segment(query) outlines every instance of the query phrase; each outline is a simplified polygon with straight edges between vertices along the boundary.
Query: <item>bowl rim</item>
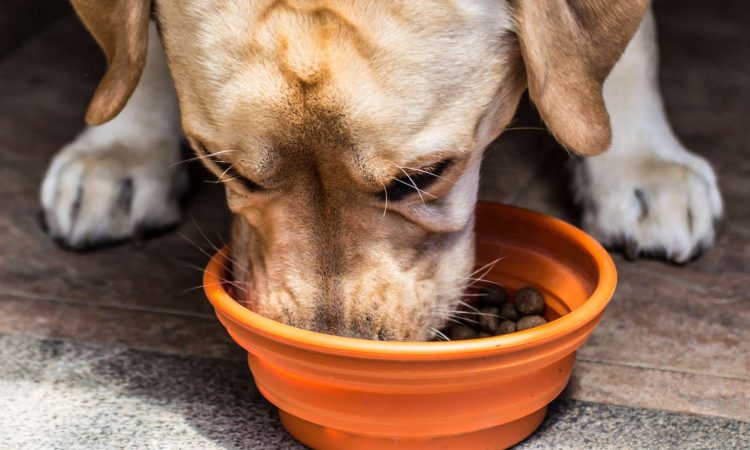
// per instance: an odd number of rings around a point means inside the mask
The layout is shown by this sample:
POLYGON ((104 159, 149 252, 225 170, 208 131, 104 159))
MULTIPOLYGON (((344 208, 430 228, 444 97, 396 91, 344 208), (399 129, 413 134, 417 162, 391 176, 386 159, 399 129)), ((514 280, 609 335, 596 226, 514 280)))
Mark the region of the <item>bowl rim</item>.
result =
POLYGON ((429 356, 438 357, 466 355, 517 347, 543 342, 572 332, 598 317, 603 311, 613 295, 617 284, 617 276, 614 263, 608 252, 592 237, 576 227, 559 219, 519 207, 487 202, 477 202, 477 208, 503 209, 503 214, 540 225, 566 237, 584 251, 591 259, 599 273, 599 281, 592 293, 581 306, 560 318, 538 327, 505 335, 458 341, 431 341, 427 342, 379 341, 337 336, 301 329, 277 322, 253 312, 236 301, 226 292, 220 279, 227 259, 228 246, 223 247, 211 259, 204 270, 203 281, 204 292, 214 307, 216 312, 245 328, 251 329, 275 340, 300 347, 313 348, 325 352, 347 353, 365 357, 390 356, 429 356))

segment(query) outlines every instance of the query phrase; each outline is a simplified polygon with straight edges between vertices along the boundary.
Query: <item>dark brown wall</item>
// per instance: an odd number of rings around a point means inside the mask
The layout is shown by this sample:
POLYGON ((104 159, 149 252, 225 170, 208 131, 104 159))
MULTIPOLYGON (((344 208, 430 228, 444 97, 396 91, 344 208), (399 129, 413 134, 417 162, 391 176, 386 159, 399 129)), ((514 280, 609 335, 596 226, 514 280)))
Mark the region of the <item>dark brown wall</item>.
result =
POLYGON ((10 52, 26 39, 30 37, 56 19, 67 14, 73 14, 68 0, 0 0, 0 57, 10 52))

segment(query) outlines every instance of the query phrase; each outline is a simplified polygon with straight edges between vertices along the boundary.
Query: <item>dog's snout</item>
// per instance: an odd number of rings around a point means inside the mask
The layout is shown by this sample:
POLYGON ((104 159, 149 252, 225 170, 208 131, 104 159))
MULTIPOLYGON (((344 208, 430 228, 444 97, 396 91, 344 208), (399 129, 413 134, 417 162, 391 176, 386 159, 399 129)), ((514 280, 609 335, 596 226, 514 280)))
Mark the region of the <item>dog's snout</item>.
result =
POLYGON ((315 318, 311 325, 313 330, 327 334, 342 335, 344 324, 342 311, 336 307, 336 298, 320 298, 316 301, 315 318))
POLYGON ((372 312, 359 313, 354 311, 346 315, 346 300, 339 296, 319 299, 316 303, 315 318, 309 326, 312 331, 338 336, 376 340, 388 340, 393 339, 393 333, 386 331, 388 327, 381 318, 377 318, 372 312))

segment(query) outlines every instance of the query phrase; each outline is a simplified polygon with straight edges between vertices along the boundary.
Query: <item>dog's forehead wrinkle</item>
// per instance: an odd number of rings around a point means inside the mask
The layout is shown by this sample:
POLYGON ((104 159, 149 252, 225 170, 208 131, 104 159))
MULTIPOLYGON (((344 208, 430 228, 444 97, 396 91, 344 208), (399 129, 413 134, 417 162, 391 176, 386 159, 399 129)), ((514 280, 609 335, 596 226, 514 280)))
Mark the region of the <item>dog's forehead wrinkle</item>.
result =
POLYGON ((283 1, 266 3, 266 8, 261 8, 262 1, 246 8, 232 7, 218 8, 213 11, 199 8, 205 14, 199 23, 197 46, 205 61, 206 73, 216 82, 225 81, 224 76, 231 75, 237 63, 248 63, 263 60, 274 54, 281 37, 299 47, 299 51, 287 52, 287 56, 301 60, 316 59, 326 46, 342 42, 366 43, 368 50, 359 52, 360 59, 368 60, 374 58, 383 59, 386 64, 374 73, 387 77, 395 69, 415 77, 440 69, 451 73, 443 77, 444 84, 461 78, 455 76, 455 70, 472 70, 476 64, 463 64, 477 56, 476 50, 461 44, 472 44, 472 35, 480 32, 445 12, 454 8, 439 8, 446 19, 440 19, 442 13, 434 13, 420 19, 421 26, 430 28, 429 32, 418 34, 409 47, 402 46, 408 32, 396 19, 374 12, 381 9, 336 2, 304 2, 305 7, 297 7, 283 1), (451 57, 461 59, 461 64, 440 64, 442 56, 432 48, 462 49, 451 57), (379 57, 373 42, 383 43, 383 58, 379 57), (238 40, 251 48, 240 52, 236 50, 238 40), (366 26, 371 19, 377 20, 377 27, 366 26), (319 29, 329 30, 323 33, 325 39, 321 42, 319 29), (430 24, 442 24, 439 29, 433 30, 430 24), (242 29, 237 22, 246 21, 242 29), (232 63, 226 59, 240 59, 232 63))

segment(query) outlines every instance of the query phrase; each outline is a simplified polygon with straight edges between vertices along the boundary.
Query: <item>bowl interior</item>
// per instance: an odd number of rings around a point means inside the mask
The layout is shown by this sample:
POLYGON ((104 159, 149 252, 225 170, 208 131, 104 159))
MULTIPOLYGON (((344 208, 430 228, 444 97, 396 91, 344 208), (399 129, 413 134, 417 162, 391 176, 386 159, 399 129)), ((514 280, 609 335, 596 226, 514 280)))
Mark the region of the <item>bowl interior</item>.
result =
POLYGON ((476 268, 487 267, 485 277, 489 282, 501 284, 512 292, 529 285, 535 287, 544 293, 547 304, 546 318, 550 321, 560 318, 583 305, 594 293, 599 285, 607 284, 609 271, 598 263, 597 245, 592 247, 588 237, 581 239, 580 231, 553 219, 540 217, 536 214, 524 211, 511 215, 502 209, 481 204, 477 208, 476 233, 476 268))

